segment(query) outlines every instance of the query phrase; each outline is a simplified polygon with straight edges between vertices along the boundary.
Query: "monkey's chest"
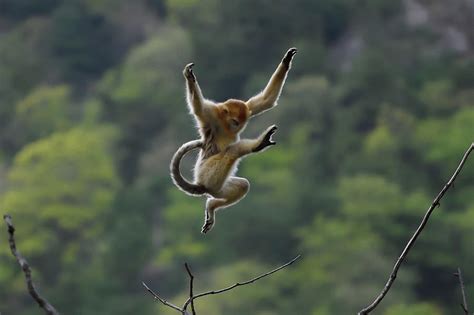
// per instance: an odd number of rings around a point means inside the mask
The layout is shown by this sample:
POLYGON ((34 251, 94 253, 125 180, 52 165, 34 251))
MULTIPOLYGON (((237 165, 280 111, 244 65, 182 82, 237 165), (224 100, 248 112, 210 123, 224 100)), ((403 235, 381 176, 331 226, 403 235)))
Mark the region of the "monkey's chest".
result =
POLYGON ((237 159, 224 152, 221 152, 206 159, 201 159, 196 173, 198 183, 203 185, 210 190, 215 192, 219 191, 222 187, 226 179, 234 173, 236 169, 236 163, 237 159))
POLYGON ((217 127, 208 126, 204 126, 202 132, 204 145, 203 145, 201 153, 201 159, 204 160, 216 155, 224 153, 230 145, 238 140, 238 136, 230 136, 226 135, 215 128, 217 127))

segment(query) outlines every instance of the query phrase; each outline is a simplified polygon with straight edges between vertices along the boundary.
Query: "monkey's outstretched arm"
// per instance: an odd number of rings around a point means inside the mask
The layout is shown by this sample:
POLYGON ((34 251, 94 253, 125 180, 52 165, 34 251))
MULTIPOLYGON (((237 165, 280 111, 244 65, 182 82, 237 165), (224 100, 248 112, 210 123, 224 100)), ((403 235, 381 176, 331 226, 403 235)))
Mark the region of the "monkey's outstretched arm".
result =
POLYGON ((288 72, 291 66, 291 62, 293 58, 297 51, 297 48, 290 48, 286 53, 281 62, 267 84, 267 85, 263 91, 249 99, 246 103, 249 108, 251 112, 252 116, 257 115, 275 106, 280 95, 288 72))
POLYGON ((277 125, 272 125, 265 130, 257 139, 245 139, 241 140, 234 144, 229 147, 229 153, 233 155, 238 158, 253 153, 259 152, 263 150, 268 147, 277 144, 272 140, 272 136, 277 129, 277 125))
POLYGON ((204 121, 208 119, 209 113, 209 107, 214 105, 212 101, 206 100, 203 96, 195 75, 192 69, 195 63, 190 63, 185 66, 183 73, 186 80, 186 97, 187 103, 192 113, 201 120, 204 121))

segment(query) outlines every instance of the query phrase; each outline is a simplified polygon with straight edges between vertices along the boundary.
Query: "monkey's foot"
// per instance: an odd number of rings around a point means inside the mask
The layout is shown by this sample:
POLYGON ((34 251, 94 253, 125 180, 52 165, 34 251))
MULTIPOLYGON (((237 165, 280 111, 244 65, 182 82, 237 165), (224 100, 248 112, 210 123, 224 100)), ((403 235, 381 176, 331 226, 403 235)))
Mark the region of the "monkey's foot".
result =
POLYGON ((268 127, 266 131, 262 141, 260 143, 254 150, 254 152, 258 152, 269 146, 275 145, 277 143, 271 139, 273 135, 276 131, 278 127, 275 125, 271 125, 273 126, 268 127))
POLYGON ((283 59, 283 63, 287 66, 289 66, 294 56, 297 52, 297 50, 294 46, 293 48, 290 48, 286 53, 283 59))
POLYGON ((205 223, 202 228, 201 232, 204 234, 205 234, 211 230, 213 228, 214 224, 214 220, 208 219, 206 219, 205 223))
POLYGON ((196 78, 192 69, 194 65, 194 63, 188 63, 183 70, 183 74, 185 78, 194 82, 196 81, 196 78))

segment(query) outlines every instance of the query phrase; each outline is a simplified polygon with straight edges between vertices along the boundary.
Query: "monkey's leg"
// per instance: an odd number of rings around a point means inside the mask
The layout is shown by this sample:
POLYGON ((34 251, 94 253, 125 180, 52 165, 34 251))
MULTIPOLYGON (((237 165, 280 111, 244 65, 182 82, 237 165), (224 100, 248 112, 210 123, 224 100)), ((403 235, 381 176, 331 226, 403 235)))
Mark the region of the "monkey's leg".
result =
POLYGON ((219 209, 227 207, 236 203, 244 197, 247 193, 249 189, 250 185, 247 179, 238 177, 229 177, 221 189, 215 196, 217 198, 209 198, 206 203, 206 209, 205 222, 202 228, 202 233, 206 233, 211 230, 215 223, 215 212, 219 209))

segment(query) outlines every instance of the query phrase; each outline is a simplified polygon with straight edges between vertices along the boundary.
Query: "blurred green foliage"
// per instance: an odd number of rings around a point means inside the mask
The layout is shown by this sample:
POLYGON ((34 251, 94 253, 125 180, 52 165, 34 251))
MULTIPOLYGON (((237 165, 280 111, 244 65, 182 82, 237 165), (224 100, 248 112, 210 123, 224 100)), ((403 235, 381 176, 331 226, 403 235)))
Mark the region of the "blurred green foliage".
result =
MULTIPOLYGON (((98 0, 0 0, 0 208, 14 217, 19 248, 30 261, 39 288, 63 314, 113 315, 174 313, 154 301, 141 287, 142 279, 168 299, 179 303, 187 297, 187 277, 182 265, 186 260, 194 269, 197 291, 220 288, 252 277, 302 253, 303 259, 283 272, 227 294, 197 301, 198 314, 259 315, 294 314, 322 315, 355 313, 374 298, 385 283, 395 260, 437 192, 452 173, 467 146, 474 140, 474 46, 469 14, 465 2, 417 1, 418 7, 405 2, 385 0, 299 0, 295 1, 149 0, 126 1, 98 0), (278 123, 277 147, 241 161, 239 174, 250 180, 252 189, 243 201, 218 213, 216 228, 207 236, 200 234, 205 200, 187 196, 173 186, 168 173, 171 156, 180 144, 198 136, 185 103, 182 67, 192 61, 205 96, 212 99, 249 98, 263 88, 286 49, 293 46, 300 48, 277 108, 253 119, 242 136, 253 137, 269 125, 278 123)), ((394 286, 376 313, 387 315, 429 315, 452 314, 459 311, 460 295, 457 279, 451 275, 459 265, 463 270, 468 295, 474 292, 473 250, 474 228, 474 162, 469 160, 454 189, 448 193, 404 264, 394 286)), ((6 233, 0 233, 0 314, 31 315, 39 312, 26 291, 21 272, 8 251, 6 233)), ((186 158, 182 167, 187 177, 191 177, 192 158, 186 158)))

